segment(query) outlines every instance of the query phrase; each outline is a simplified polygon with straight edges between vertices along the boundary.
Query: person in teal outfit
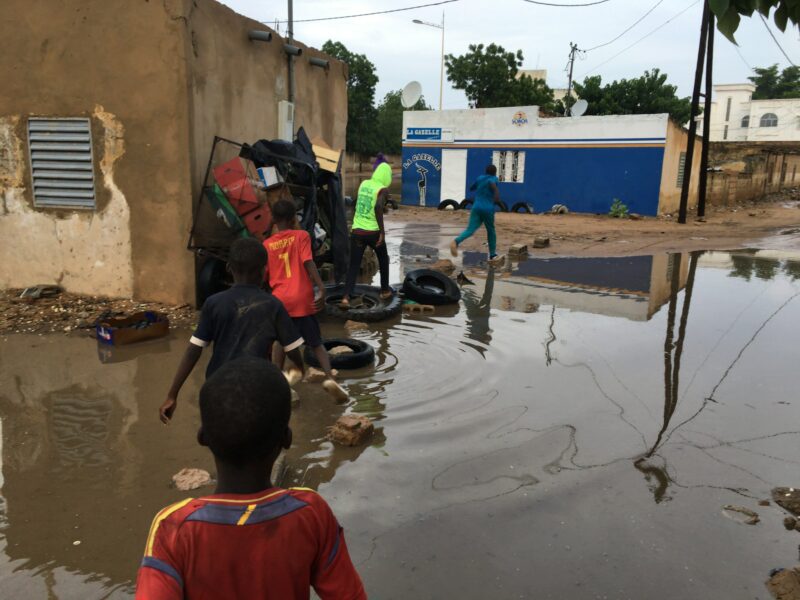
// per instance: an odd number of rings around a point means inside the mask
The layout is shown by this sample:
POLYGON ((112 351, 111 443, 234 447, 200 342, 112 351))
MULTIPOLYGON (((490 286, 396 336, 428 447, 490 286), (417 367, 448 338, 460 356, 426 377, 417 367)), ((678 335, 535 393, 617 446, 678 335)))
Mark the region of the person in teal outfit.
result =
POLYGON ((485 174, 480 176, 469 189, 475 192, 475 199, 472 207, 468 226, 450 245, 451 253, 454 257, 458 255, 458 248, 461 243, 473 235, 482 224, 486 228, 489 248, 489 262, 495 262, 499 260, 496 250, 496 235, 494 222, 495 212, 495 204, 501 202, 498 187, 497 168, 493 165, 488 165, 485 170, 485 174))

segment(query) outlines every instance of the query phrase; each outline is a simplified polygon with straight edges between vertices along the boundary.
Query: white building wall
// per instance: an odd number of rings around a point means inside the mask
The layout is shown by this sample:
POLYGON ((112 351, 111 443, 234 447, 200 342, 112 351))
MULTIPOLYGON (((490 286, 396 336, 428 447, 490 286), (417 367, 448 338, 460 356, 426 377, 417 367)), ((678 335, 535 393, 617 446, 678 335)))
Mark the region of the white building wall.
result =
MULTIPOLYGON (((711 116, 710 135, 711 141, 800 141, 800 99, 760 100, 752 100, 752 95, 756 88, 753 84, 727 84, 714 86, 715 99, 711 104, 710 112, 711 116), (769 113, 774 114, 778 117, 778 127, 761 127, 762 117, 769 113)), ((702 128, 702 116, 699 124, 702 128)))
POLYGON ((750 111, 750 126, 747 137, 747 141, 800 141, 800 99, 781 99, 779 100, 756 100, 751 102, 750 111), (777 127, 762 127, 761 124, 763 116, 773 114, 777 116, 778 122, 777 127))

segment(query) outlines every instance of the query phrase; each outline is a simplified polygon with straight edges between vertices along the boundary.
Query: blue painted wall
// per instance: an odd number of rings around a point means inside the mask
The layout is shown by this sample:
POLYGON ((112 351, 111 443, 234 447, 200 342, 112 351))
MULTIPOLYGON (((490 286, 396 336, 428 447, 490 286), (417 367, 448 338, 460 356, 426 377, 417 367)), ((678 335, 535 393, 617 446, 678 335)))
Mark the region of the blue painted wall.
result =
POLYGON ((424 205, 430 207, 437 207, 440 201, 442 148, 403 148, 402 157, 402 204, 419 206, 421 191, 424 183, 424 205))
MULTIPOLYGON (((529 202, 536 212, 545 212, 555 204, 565 204, 572 212, 595 213, 607 213, 614 199, 618 198, 628 206, 629 211, 645 215, 657 215, 664 152, 663 148, 622 147, 602 148, 526 148, 524 183, 501 183, 499 187, 501 197, 509 207, 517 202, 529 202)), ((426 206, 437 206, 440 200, 441 168, 441 148, 418 148, 408 147, 403 149, 403 203, 419 205, 418 182, 420 178, 417 163, 426 171, 426 206), (439 169, 431 168, 429 161, 412 159, 429 154, 438 161, 439 169)), ((485 167, 491 163, 493 150, 511 150, 511 148, 468 148, 467 167, 468 184, 484 172, 485 167)))

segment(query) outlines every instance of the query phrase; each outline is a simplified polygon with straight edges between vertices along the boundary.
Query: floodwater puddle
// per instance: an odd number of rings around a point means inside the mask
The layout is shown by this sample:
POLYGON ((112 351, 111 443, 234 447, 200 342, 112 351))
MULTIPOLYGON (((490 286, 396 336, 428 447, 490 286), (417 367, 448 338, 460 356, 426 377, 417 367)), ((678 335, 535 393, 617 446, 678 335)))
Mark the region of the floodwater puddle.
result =
MULTIPOLYGON (((407 316, 351 333, 376 347, 376 365, 341 376, 353 400, 346 406, 334 405, 320 387, 301 383, 293 415, 294 447, 288 451, 282 484, 314 487, 328 499, 346 531, 350 552, 372 596, 382 598, 766 598, 763 582, 772 567, 794 564, 798 539, 782 527, 783 512, 776 505, 758 506, 774 487, 800 485, 800 403, 796 394, 800 313, 800 258, 785 249, 590 259, 538 258, 512 263, 510 271, 471 268, 483 258, 468 254, 462 258, 472 284, 463 286, 461 303, 429 314, 407 316), (374 418, 377 432, 367 447, 340 448, 325 439, 326 428, 348 410, 374 418), (757 512, 761 521, 747 528, 726 517, 749 516, 729 506, 757 512)), ((120 349, 99 348, 91 338, 17 335, 0 338, 0 486, 0 598, 129 598, 151 518, 159 509, 188 495, 211 493, 211 488, 181 493, 169 485, 172 474, 187 466, 214 471, 211 456, 194 441, 199 418, 195 399, 205 371, 200 364, 185 387, 173 424, 161 426, 156 414, 185 346, 189 332, 176 330, 166 339, 120 349)), ((419 224, 394 230, 388 240, 394 282, 423 262, 441 258, 450 232, 419 224)), ((341 322, 325 322, 325 336, 348 336, 341 322)))

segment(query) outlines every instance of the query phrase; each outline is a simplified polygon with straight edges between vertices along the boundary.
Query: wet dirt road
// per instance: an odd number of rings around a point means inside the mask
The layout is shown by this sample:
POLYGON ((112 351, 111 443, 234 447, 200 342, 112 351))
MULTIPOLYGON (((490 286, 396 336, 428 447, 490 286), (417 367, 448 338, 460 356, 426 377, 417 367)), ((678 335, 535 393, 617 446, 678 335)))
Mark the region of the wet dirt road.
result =
MULTIPOLYGON (((795 564, 800 534, 783 531, 781 509, 757 505, 777 485, 800 485, 800 405, 796 392, 800 314, 800 263, 786 250, 604 259, 558 259, 515 264, 512 273, 484 271, 476 254, 463 257, 475 286, 466 286, 460 306, 439 308, 434 316, 404 317, 354 334, 376 346, 376 368, 349 373, 343 380, 354 401, 337 408, 319 388, 302 384, 293 416, 295 446, 288 452, 285 484, 317 488, 332 505, 346 532, 349 548, 372 598, 768 598, 763 582, 771 568, 795 564), (325 428, 346 410, 375 417, 378 433, 367 448, 337 449, 324 439, 325 428), (756 510, 762 522, 749 526, 722 515, 726 503, 756 510)), ((194 399, 203 374, 199 367, 185 389, 173 424, 164 428, 155 415, 180 357, 188 332, 176 330, 170 339, 107 353, 86 337, 13 335, 0 339, 0 405, 2 452, 0 503, 0 598, 129 598, 150 521, 158 509, 187 495, 170 488, 170 476, 185 466, 214 470, 210 456, 194 442, 199 416, 194 399)), ((394 281, 407 269, 437 258, 451 232, 435 226, 393 224, 389 243, 394 281)), ((327 336, 345 334, 339 322, 323 326, 327 336)))

